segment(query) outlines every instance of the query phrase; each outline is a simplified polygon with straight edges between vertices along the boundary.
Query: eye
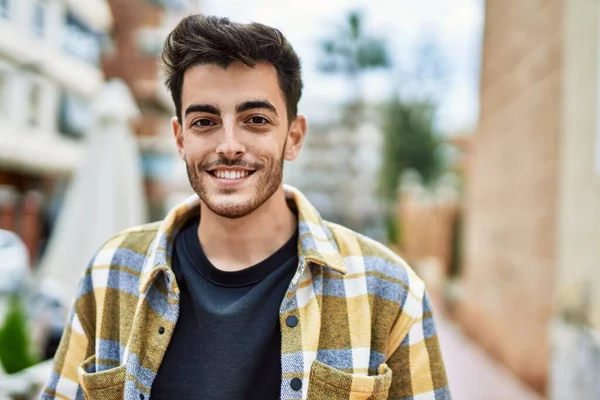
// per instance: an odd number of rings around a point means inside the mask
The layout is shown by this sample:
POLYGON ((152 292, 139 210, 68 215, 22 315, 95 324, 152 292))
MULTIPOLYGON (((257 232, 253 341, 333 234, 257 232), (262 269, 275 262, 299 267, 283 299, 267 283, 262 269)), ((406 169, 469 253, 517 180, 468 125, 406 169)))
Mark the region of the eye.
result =
POLYGON ((205 118, 201 118, 192 123, 192 126, 195 127, 208 127, 216 125, 215 122, 209 119, 205 118))
POLYGON ((249 119, 248 120, 249 123, 257 125, 264 125, 269 123, 269 120, 261 116, 254 116, 249 119))

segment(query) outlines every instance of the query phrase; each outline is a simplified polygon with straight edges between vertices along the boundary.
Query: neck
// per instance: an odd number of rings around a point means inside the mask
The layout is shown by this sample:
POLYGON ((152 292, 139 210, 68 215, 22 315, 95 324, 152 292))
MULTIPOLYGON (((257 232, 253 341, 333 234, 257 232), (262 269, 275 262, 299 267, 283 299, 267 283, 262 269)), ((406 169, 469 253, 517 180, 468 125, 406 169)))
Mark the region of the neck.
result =
POLYGON ((297 220, 295 214, 288 208, 283 187, 280 187, 264 204, 247 216, 236 219, 223 218, 211 212, 205 205, 201 202, 200 222, 198 230, 198 235, 200 242, 207 257, 216 268, 226 271, 238 271, 252 266, 264 260, 274 253, 288 241, 297 228, 297 220))

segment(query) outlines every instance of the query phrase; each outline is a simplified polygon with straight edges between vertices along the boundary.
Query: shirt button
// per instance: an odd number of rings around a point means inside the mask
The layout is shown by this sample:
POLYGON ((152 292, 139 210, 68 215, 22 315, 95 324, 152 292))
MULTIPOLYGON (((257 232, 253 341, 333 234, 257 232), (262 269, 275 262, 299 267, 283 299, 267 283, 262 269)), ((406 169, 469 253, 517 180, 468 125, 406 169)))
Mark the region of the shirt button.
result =
POLYGON ((294 391, 298 391, 301 390, 302 386, 302 380, 298 378, 293 378, 291 381, 290 385, 291 387, 294 391))
POLYGON ((292 315, 286 318, 286 324, 287 326, 292 328, 298 325, 298 319, 296 316, 292 315))
POLYGON ((160 327, 158 331, 160 335, 164 334, 165 331, 164 327, 160 327))

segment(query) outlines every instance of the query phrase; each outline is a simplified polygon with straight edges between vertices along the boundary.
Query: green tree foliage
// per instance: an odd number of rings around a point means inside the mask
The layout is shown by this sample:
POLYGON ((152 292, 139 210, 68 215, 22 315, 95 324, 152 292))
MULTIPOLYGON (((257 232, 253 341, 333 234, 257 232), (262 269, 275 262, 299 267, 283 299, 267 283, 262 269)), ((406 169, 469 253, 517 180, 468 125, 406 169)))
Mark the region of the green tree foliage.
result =
POLYGON ((382 164, 380 176, 380 191, 384 198, 391 200, 395 199, 400 178, 406 169, 412 169, 419 173, 425 184, 432 183, 443 170, 443 160, 441 156, 441 141, 435 130, 434 121, 435 108, 429 103, 412 103, 404 102, 397 95, 383 109, 383 137, 382 164))
POLYGON ((353 96, 345 107, 343 120, 354 127, 364 111, 363 94, 360 82, 361 75, 365 72, 371 70, 390 67, 391 63, 387 46, 387 42, 383 39, 367 33, 364 26, 364 16, 360 11, 352 10, 346 16, 344 22, 333 31, 329 37, 323 39, 320 44, 321 55, 318 69, 324 73, 341 75, 345 77, 353 91, 353 96))
MULTIPOLYGON (((397 67, 394 75, 390 75, 390 83, 401 95, 394 97, 385 105, 382 115, 383 146, 382 151, 382 165, 380 173, 380 192, 386 205, 387 236, 390 243, 400 243, 402 240, 394 205, 400 177, 408 169, 417 170, 425 183, 433 183, 443 170, 442 143, 436 132, 434 121, 437 102, 443 89, 447 65, 442 58, 434 35, 424 34, 416 47, 413 62, 408 71, 402 72, 397 67)), ((365 29, 364 14, 354 9, 347 14, 343 24, 339 25, 320 43, 321 57, 318 67, 323 73, 336 74, 345 77, 353 91, 352 96, 344 108, 342 120, 351 133, 364 115, 365 107, 360 77, 367 71, 384 68, 389 69, 392 65, 388 44, 385 39, 373 35, 365 29)))
POLYGON ((10 299, 8 311, 3 325, 0 329, 0 361, 6 373, 10 374, 18 372, 35 364, 38 360, 30 353, 30 347, 26 316, 20 298, 15 295, 10 299))
POLYGON ((343 74, 351 78, 356 78, 358 74, 370 69, 389 67, 390 61, 385 40, 372 36, 365 32, 364 27, 364 17, 362 13, 358 11, 350 11, 346 17, 345 23, 334 32, 331 37, 324 39, 321 43, 321 49, 323 53, 323 57, 319 66, 320 70, 326 73, 330 73, 343 74))

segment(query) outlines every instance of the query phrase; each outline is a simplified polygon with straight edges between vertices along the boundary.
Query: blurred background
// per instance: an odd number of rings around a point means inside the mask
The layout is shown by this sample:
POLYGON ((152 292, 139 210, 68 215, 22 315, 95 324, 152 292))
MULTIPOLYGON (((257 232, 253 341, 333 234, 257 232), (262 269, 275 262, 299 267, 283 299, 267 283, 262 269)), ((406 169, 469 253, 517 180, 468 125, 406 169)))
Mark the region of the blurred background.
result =
POLYGON ((183 164, 176 155, 169 122, 174 110, 156 62, 166 35, 183 15, 199 12, 224 16, 240 22, 261 22, 282 29, 302 59, 305 90, 299 108, 308 117, 309 129, 301 159, 285 165, 284 181, 301 189, 325 217, 382 241, 407 260, 426 283, 434 302, 451 389, 455 399, 599 399, 600 387, 600 3, 596 0, 421 0, 240 1, 223 0, 0 0, 0 399, 33 398, 46 379, 78 281, 90 256, 110 235, 130 226, 161 219, 171 207, 191 193, 183 164))

